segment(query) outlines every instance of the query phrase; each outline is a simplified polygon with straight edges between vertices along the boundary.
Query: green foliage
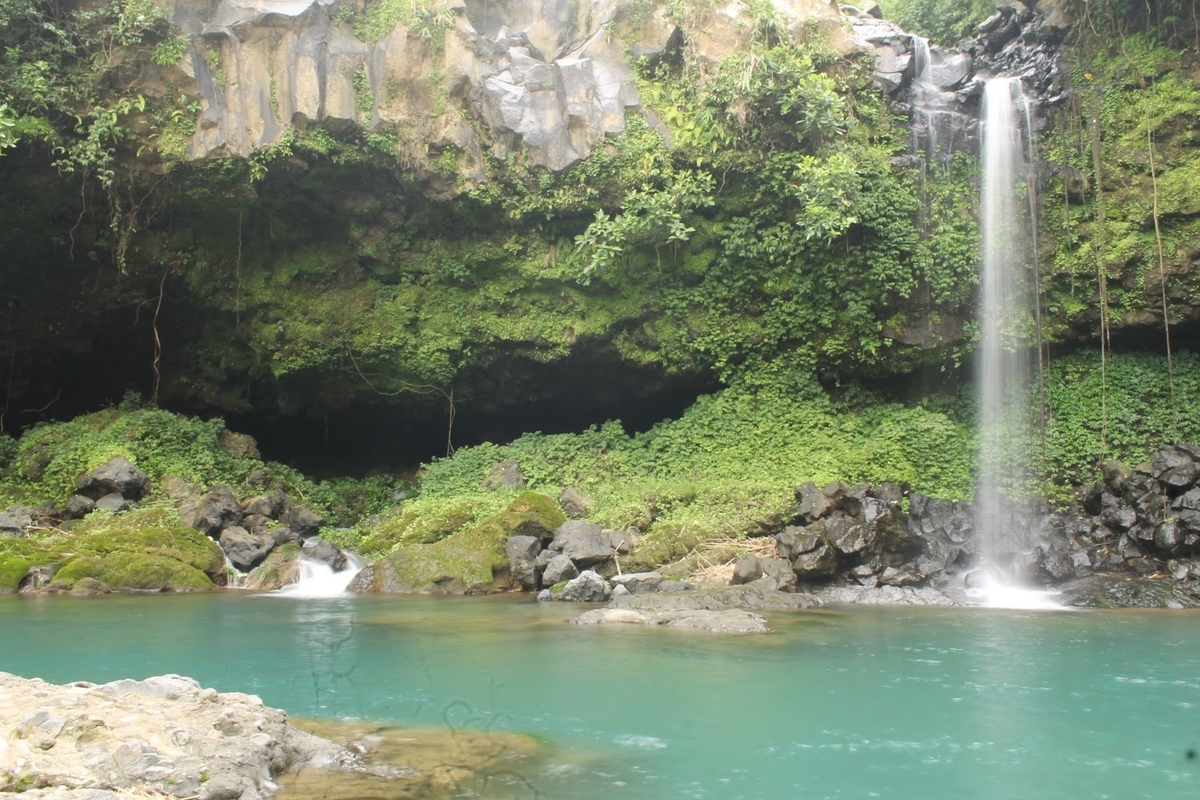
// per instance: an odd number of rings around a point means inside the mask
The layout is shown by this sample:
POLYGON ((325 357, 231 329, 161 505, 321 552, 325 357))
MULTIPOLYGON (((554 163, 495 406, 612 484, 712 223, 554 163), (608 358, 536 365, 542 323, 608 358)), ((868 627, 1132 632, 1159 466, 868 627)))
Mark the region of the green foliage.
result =
MULTIPOLYGON (((1047 385, 1048 418, 1045 433, 1046 491, 1061 502, 1070 498, 1075 488, 1098 481, 1101 459, 1117 458, 1133 466, 1149 459, 1152 452, 1163 445, 1176 442, 1200 442, 1200 359, 1188 351, 1174 354, 1174 397, 1165 357, 1147 354, 1118 354, 1109 358, 1102 377, 1098 353, 1078 354, 1055 360, 1047 385), (1107 416, 1102 411, 1102 405, 1107 407, 1107 416)), ((1039 443, 1035 441, 1032 449, 1037 452, 1039 443)))
POLYGON ((916 0, 883 0, 880 4, 886 18, 894 21, 907 31, 925 36, 936 42, 949 46, 974 35, 976 26, 994 12, 996 7, 994 0, 916 0))
POLYGON ((596 500, 589 518, 614 528, 636 525, 648 534, 646 547, 660 559, 678 556, 685 543, 750 534, 779 520, 792 501, 792 487, 801 482, 902 480, 931 495, 958 498, 972 492, 972 440, 967 430, 944 412, 891 404, 877 405, 865 411, 836 407, 817 386, 799 379, 752 388, 736 387, 700 399, 677 420, 663 422, 647 433, 629 437, 617 421, 576 434, 527 434, 510 444, 462 448, 452 457, 429 464, 421 480, 418 500, 406 502, 404 510, 421 506, 425 515, 466 503, 496 503, 495 495, 479 488, 492 463, 513 459, 519 464, 530 488, 549 496, 572 484, 596 500))
POLYGON ((152 57, 154 62, 162 66, 172 66, 178 64, 183 58, 186 53, 188 43, 185 37, 176 35, 164 39, 156 45, 152 57))
POLYGON ((409 36, 426 42, 440 49, 444 40, 445 31, 454 26, 456 19, 455 11, 438 0, 370 0, 354 25, 356 35, 367 42, 374 43, 388 35, 400 24, 407 29, 409 36))

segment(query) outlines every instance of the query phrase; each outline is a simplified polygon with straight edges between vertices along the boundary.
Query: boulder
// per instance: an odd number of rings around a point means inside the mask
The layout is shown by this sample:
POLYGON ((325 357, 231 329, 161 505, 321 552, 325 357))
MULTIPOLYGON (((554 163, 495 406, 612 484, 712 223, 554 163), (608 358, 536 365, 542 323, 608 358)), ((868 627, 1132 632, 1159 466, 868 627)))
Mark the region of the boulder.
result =
POLYGON ((111 459, 89 475, 81 476, 76 483, 78 493, 94 499, 113 493, 135 500, 141 498, 149 487, 148 477, 135 465, 122 455, 111 459))
POLYGON ((251 435, 236 433, 224 428, 218 436, 218 446, 224 451, 232 455, 255 460, 261 459, 261 455, 256 441, 251 435))
MULTIPOLYGON (((346 569, 349 562, 342 550, 328 540, 319 538, 305 540, 302 549, 303 555, 326 564, 335 571, 340 571, 346 569)), ((263 537, 270 541, 274 547, 274 538, 269 536, 263 537)))
POLYGON ((542 550, 540 538, 524 535, 510 536, 505 543, 505 552, 508 560, 510 574, 525 590, 536 590, 538 586, 538 576, 535 561, 542 550))
POLYGON ((95 501, 94 508, 115 513, 126 511, 134 506, 134 502, 119 494, 114 492, 103 496, 95 501))
POLYGON ((542 555, 550 554, 551 556, 542 573, 542 583, 547 586, 553 586, 563 581, 572 579, 579 575, 579 571, 574 563, 568 556, 550 551, 543 551, 542 555))
POLYGON ((820 489, 812 482, 807 482, 795 488, 795 495, 799 504, 798 511, 798 517, 802 523, 808 524, 822 518, 838 507, 838 503, 848 488, 844 483, 831 483, 820 489))
POLYGON ((759 559, 763 574, 759 581, 770 582, 772 588, 781 591, 794 591, 797 581, 797 577, 793 570, 793 564, 786 559, 768 557, 759 559))
POLYGON ((579 567, 586 568, 608 561, 616 554, 627 552, 629 548, 628 537, 622 532, 613 531, 596 524, 578 520, 568 520, 555 530, 550 549, 568 556, 579 567))
POLYGON ((664 579, 659 572, 640 572, 638 573, 629 573, 610 578, 610 583, 615 587, 624 587, 632 594, 643 594, 657 592, 664 579))
POLYGON ((229 487, 218 485, 199 497, 187 497, 179 504, 179 512, 184 524, 216 538, 224 528, 240 525, 243 519, 243 513, 240 506, 229 487))
POLYGON ((1101 467, 1103 485, 1116 495, 1123 493, 1129 480, 1134 475, 1131 469, 1122 462, 1114 459, 1105 461, 1101 467))
POLYGON ((506 547, 508 538, 519 535, 538 536, 534 532, 552 531, 564 523, 565 517, 554 499, 528 491, 514 500, 505 511, 483 520, 474 526, 460 529, 436 542, 415 544, 400 549, 376 561, 369 571, 365 570, 350 586, 351 591, 402 593, 473 594, 508 590, 519 584, 510 575, 506 547))
POLYGON ((243 513, 248 516, 257 515, 270 519, 278 519, 287 504, 287 496, 281 491, 276 491, 269 494, 262 494, 251 497, 242 502, 243 513))
POLYGON ((71 519, 81 519, 93 510, 96 502, 92 499, 82 495, 74 495, 68 499, 64 506, 63 513, 66 518, 71 519))
POLYGON ((839 515, 825 518, 826 541, 840 552, 849 555, 859 553, 867 549, 873 542, 873 537, 871 529, 866 523, 854 518, 839 515))
POLYGON ((837 573, 838 565, 837 550, 821 539, 812 550, 796 555, 792 562, 792 568, 798 580, 802 581, 820 581, 829 579, 837 573))
POLYGON ((758 559, 755 555, 751 554, 737 560, 731 582, 734 585, 746 584, 758 579, 763 576, 763 571, 758 559))
POLYGON ((263 537, 253 536, 240 526, 231 526, 221 531, 218 541, 223 551, 231 564, 240 571, 245 572, 256 566, 266 558, 275 545, 273 540, 269 537, 263 537))
POLYGON ((574 519, 581 519, 586 518, 594 501, 589 497, 584 496, 574 487, 565 487, 560 495, 558 502, 567 517, 574 519))
POLYGON ((280 515, 280 521, 286 526, 302 537, 306 538, 319 535, 320 529, 326 522, 324 518, 308 507, 302 505, 290 507, 280 515))
POLYGON ((570 602, 605 602, 611 597, 611 587, 600 575, 590 570, 586 570, 577 577, 569 581, 559 595, 559 599, 570 602))
POLYGON ((33 510, 21 505, 14 505, 0 516, 0 536, 25 536, 27 529, 33 525, 33 510))

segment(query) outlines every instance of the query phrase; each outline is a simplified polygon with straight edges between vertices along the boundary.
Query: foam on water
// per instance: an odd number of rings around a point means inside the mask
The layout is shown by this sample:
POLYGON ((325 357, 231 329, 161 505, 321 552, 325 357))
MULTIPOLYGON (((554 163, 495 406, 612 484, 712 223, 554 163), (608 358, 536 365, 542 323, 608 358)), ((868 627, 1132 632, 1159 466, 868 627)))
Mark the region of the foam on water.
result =
POLYGON ((346 552, 347 566, 344 570, 336 571, 326 563, 301 555, 299 565, 300 578, 296 583, 285 587, 272 594, 303 598, 316 598, 335 597, 347 594, 346 590, 349 584, 362 568, 363 564, 362 560, 352 553, 346 552))

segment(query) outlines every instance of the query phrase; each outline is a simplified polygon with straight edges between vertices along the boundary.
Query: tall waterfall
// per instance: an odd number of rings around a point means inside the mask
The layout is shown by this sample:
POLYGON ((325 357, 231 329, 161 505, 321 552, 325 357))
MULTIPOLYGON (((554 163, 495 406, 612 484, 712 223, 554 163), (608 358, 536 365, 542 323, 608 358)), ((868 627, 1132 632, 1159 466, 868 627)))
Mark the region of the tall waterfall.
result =
POLYGON ((1030 187, 1027 104, 1019 79, 997 78, 986 81, 983 104, 982 213, 983 257, 979 317, 982 338, 977 377, 980 395, 980 459, 979 490, 976 503, 976 528, 982 538, 983 564, 993 579, 1008 583, 1005 555, 1011 548, 1005 546, 1007 522, 999 494, 1004 487, 1019 492, 1027 485, 1029 470, 1027 447, 1030 438, 1032 415, 1030 409, 1031 368, 1030 347, 1034 337, 1030 267, 1033 263, 1035 235, 1028 192, 1030 187))

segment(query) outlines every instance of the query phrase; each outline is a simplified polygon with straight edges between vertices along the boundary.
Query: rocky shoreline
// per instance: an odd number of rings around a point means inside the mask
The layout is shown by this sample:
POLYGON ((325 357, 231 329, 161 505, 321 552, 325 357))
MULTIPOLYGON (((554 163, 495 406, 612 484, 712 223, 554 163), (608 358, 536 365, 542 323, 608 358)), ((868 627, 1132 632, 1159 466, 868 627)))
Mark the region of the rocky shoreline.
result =
POLYGON ((541 748, 531 737, 515 734, 460 731, 395 729, 384 726, 347 723, 304 723, 312 732, 290 724, 284 711, 265 706, 258 697, 234 692, 220 693, 184 676, 162 675, 139 681, 125 679, 103 684, 77 682, 61 685, 0 673, 0 793, 14 792, 26 800, 130 800, 134 798, 186 798, 190 800, 260 800, 278 793, 283 797, 425 796, 423 791, 467 791, 499 766, 536 755, 541 748))

